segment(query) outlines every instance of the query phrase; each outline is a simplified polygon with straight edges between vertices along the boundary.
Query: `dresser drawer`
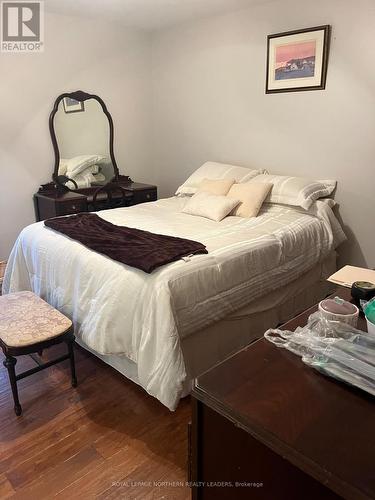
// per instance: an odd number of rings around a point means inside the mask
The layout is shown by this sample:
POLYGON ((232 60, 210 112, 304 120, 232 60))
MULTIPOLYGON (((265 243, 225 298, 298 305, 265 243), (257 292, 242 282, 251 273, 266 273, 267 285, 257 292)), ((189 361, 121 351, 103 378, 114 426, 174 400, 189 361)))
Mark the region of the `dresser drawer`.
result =
POLYGON ((57 215, 66 215, 78 213, 87 211, 87 205, 86 200, 68 200, 70 201, 60 202, 56 204, 56 211, 57 215))
POLYGON ((157 199, 157 190, 158 189, 155 188, 151 189, 137 191, 134 191, 134 194, 132 202, 133 205, 141 203, 149 202, 158 200, 157 199))

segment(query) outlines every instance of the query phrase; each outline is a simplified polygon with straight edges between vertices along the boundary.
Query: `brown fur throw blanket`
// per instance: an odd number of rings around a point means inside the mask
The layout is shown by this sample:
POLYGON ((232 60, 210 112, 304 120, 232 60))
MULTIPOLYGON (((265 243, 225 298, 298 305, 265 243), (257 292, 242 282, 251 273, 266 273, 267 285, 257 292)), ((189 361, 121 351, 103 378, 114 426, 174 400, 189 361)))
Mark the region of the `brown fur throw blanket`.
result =
POLYGON ((100 218, 97 214, 89 213, 81 213, 76 215, 49 219, 44 222, 46 226, 67 236, 81 243, 90 249, 125 264, 142 270, 147 273, 151 273, 155 268, 178 260, 183 257, 194 254, 204 254, 208 253, 205 246, 198 242, 181 238, 157 234, 138 229, 115 225, 100 218))

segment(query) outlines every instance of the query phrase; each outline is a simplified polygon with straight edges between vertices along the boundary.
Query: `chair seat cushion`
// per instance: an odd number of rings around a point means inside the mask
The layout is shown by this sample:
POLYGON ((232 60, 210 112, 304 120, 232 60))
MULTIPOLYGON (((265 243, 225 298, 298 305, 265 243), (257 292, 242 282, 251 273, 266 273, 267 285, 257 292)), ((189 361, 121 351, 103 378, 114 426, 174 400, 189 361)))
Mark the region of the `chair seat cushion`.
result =
POLYGON ((72 322, 65 316, 33 293, 28 291, 8 294, 0 297, 0 339, 7 347, 16 347, 29 346, 58 336, 64 333, 72 326, 72 322))

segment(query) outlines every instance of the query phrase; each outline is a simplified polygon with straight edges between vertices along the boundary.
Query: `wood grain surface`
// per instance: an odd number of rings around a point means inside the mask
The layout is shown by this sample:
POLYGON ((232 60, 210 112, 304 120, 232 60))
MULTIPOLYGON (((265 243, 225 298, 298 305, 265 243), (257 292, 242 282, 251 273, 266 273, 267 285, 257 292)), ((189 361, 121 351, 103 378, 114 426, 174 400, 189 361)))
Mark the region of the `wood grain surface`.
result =
MULTIPOLYGON (((357 500, 375 498, 375 430, 375 405, 374 396, 323 375, 303 363, 299 357, 288 351, 277 347, 263 338, 248 347, 200 377, 193 391, 193 396, 244 430, 269 449, 288 460, 292 464, 343 497, 357 500)), ((284 329, 293 330, 298 326, 304 326, 309 315, 316 310, 315 306, 283 325, 284 329)), ((342 289, 336 294, 346 299, 350 298, 349 290, 342 289)), ((366 325, 362 316, 357 326, 365 331, 366 325)))
MULTIPOLYGON (((79 386, 75 389, 71 388, 68 361, 18 382, 24 414, 18 418, 14 415, 13 403, 6 371, 1 364, 0 377, 0 498, 48 499, 54 497, 69 499, 109 498, 142 499, 190 499, 190 489, 186 486, 187 476, 187 425, 190 418, 189 400, 184 399, 175 413, 171 412, 139 387, 93 356, 79 347, 76 351, 76 365, 79 386)), ((31 368, 34 364, 28 356, 18 358, 17 371, 31 368)), ((65 346, 55 346, 44 353, 44 360, 57 356, 65 346)))

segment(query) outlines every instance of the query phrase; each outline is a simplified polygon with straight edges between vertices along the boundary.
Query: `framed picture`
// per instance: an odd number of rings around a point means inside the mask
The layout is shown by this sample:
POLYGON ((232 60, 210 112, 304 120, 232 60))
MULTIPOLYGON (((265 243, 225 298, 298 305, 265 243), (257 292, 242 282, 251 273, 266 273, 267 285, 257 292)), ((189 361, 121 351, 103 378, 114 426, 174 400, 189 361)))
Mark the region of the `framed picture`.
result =
POLYGON ((270 35, 267 37, 267 62, 266 93, 274 93, 325 89, 329 47, 330 25, 316 27, 270 35))
POLYGON ((63 100, 63 104, 65 113, 81 112, 85 110, 83 101, 78 101, 69 97, 65 97, 63 100))

